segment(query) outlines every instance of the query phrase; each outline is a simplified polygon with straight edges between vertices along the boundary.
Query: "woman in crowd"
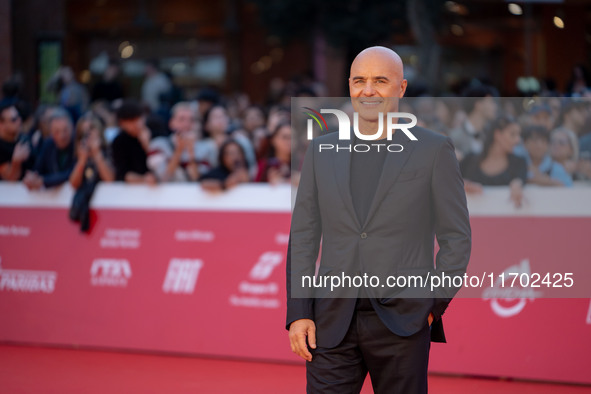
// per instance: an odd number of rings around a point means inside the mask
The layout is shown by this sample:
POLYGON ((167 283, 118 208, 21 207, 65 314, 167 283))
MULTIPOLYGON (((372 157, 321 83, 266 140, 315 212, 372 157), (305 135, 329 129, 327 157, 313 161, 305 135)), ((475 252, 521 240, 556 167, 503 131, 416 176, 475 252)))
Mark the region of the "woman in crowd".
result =
POLYGON ((253 176, 256 172, 256 161, 254 151, 250 142, 245 136, 228 134, 230 120, 226 108, 220 105, 214 105, 204 114, 202 122, 203 124, 202 128, 205 139, 199 142, 196 147, 195 156, 198 163, 200 173, 205 173, 209 170, 218 166, 219 150, 228 138, 232 137, 241 146, 246 158, 248 165, 247 167, 253 176))
POLYGON ((226 110, 222 105, 213 105, 208 111, 204 113, 202 121, 202 130, 204 139, 197 144, 195 155, 199 165, 199 171, 203 174, 218 166, 218 159, 219 149, 228 138, 227 131, 229 127, 230 120, 226 110))
POLYGON ((95 115, 91 113, 87 113, 78 120, 76 127, 76 140, 75 144, 76 154, 76 163, 69 179, 72 186, 76 189, 80 188, 84 183, 97 183, 99 180, 109 182, 114 181, 115 177, 114 171, 108 158, 106 144, 103 134, 103 126, 101 120, 95 115))
POLYGON ((266 147, 266 154, 259 160, 258 171, 256 182, 268 182, 274 184, 289 181, 291 176, 291 124, 284 122, 279 124, 271 135, 267 138, 266 147))
POLYGON ((69 215, 71 219, 80 223, 82 232, 90 230, 90 200, 99 181, 112 182, 115 178, 115 172, 107 156, 107 151, 106 144, 103 133, 104 128, 103 124, 97 116, 91 113, 87 113, 78 120, 76 127, 75 145, 76 153, 76 163, 70 176, 69 181, 73 188, 77 189, 72 201, 69 215))
POLYGON ((471 153, 465 156, 459 165, 465 181, 465 188, 467 193, 482 193, 482 186, 510 186, 510 197, 517 207, 521 206, 523 197, 523 186, 527 178, 527 165, 525 159, 513 154, 513 149, 520 141, 520 125, 511 117, 504 116, 496 119, 485 132, 482 152, 478 154, 471 153))
POLYGON ((231 188, 241 183, 249 182, 250 180, 247 163, 244 151, 241 145, 233 139, 229 139, 222 144, 219 150, 219 155, 218 159, 219 165, 199 178, 201 184, 204 189, 210 191, 219 191, 231 188))

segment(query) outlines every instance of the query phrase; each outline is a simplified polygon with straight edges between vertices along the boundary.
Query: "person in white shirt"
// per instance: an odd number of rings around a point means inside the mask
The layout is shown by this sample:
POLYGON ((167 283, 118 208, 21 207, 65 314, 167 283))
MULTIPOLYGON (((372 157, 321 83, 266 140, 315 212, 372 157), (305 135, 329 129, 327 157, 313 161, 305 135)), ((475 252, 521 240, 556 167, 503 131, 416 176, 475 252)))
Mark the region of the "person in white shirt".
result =
POLYGON ((179 102, 173 106, 169 123, 169 127, 172 132, 171 136, 162 136, 154 138, 151 142, 147 162, 148 166, 156 175, 159 181, 164 182, 173 182, 196 181, 200 174, 195 156, 197 150, 198 140, 198 126, 196 108, 191 102, 179 102))

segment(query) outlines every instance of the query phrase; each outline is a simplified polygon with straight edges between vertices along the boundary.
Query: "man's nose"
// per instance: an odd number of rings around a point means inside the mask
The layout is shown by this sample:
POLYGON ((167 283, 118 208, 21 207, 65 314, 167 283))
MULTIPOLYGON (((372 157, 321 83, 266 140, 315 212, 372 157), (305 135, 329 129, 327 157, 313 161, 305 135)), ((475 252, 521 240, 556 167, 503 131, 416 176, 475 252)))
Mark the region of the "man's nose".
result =
POLYGON ((376 94, 376 92, 372 83, 371 82, 367 82, 369 83, 366 83, 362 93, 363 93, 364 96, 372 96, 376 94))

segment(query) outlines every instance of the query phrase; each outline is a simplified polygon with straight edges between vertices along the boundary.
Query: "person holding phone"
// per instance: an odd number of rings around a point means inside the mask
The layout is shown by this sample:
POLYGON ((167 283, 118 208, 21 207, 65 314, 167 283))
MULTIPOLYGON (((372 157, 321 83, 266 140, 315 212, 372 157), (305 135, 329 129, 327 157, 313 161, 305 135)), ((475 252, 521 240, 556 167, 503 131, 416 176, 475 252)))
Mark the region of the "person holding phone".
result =
POLYGON ((115 177, 114 169, 107 157, 106 150, 106 144, 102 132, 103 127, 100 119, 91 113, 88 113, 79 119, 76 129, 76 164, 69 180, 72 186, 77 189, 85 183, 97 183, 99 180, 109 182, 114 181, 115 177))
POLYGON ((223 143, 220 148, 218 161, 219 165, 199 178, 201 184, 204 189, 210 191, 220 191, 229 189, 241 183, 245 183, 250 181, 248 166, 242 146, 232 138, 223 143))

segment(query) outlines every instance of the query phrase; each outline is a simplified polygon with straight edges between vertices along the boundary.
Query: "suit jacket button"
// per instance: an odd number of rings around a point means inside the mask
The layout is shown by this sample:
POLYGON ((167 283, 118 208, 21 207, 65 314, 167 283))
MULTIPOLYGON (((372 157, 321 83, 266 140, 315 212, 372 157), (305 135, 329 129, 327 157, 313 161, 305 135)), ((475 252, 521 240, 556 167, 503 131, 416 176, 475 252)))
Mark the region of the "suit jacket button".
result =
POLYGON ((364 232, 360 234, 361 239, 366 239, 367 237, 367 233, 364 232))

